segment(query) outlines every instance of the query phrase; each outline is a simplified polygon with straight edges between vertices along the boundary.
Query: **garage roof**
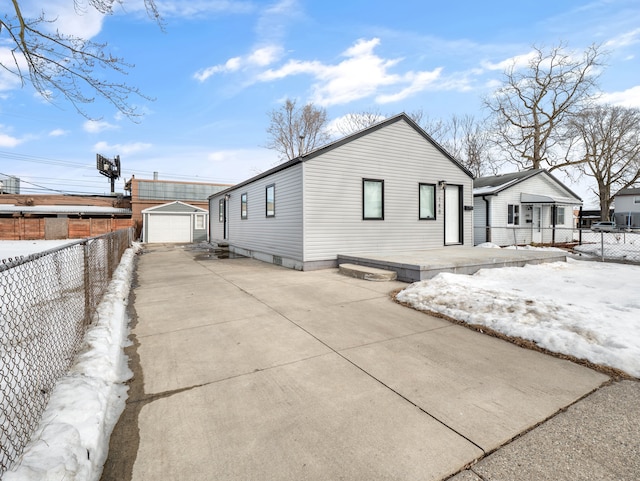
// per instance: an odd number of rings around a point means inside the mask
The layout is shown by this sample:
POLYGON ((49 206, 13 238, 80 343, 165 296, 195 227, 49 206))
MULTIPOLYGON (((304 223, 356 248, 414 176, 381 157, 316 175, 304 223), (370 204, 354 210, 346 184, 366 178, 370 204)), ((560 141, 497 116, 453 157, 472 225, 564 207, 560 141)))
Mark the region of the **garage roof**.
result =
POLYGON ((94 206, 60 205, 48 205, 28 206, 8 204, 0 204, 0 213, 19 213, 42 214, 62 214, 85 215, 93 214, 106 215, 119 215, 130 216, 132 213, 131 209, 110 207, 94 206))

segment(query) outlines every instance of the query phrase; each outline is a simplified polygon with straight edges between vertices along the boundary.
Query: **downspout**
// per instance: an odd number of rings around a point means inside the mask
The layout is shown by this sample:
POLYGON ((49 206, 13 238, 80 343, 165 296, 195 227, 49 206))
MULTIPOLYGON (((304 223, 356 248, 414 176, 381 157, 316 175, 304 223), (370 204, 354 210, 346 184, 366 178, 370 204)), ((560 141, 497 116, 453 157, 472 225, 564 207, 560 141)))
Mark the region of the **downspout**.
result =
POLYGON ((490 217, 490 205, 489 200, 488 200, 486 195, 482 195, 482 199, 485 203, 485 241, 487 242, 491 242, 491 238, 490 217))

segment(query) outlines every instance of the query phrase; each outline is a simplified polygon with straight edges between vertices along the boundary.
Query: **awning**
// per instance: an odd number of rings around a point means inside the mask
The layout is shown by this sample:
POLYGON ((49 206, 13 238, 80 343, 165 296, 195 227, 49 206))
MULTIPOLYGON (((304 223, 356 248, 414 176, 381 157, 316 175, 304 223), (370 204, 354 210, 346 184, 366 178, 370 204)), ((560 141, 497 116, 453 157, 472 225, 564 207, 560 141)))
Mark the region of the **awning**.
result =
POLYGON ((551 196, 539 194, 521 193, 521 197, 520 202, 523 204, 537 204, 560 205, 580 205, 583 203, 578 199, 574 198, 564 197, 551 196))

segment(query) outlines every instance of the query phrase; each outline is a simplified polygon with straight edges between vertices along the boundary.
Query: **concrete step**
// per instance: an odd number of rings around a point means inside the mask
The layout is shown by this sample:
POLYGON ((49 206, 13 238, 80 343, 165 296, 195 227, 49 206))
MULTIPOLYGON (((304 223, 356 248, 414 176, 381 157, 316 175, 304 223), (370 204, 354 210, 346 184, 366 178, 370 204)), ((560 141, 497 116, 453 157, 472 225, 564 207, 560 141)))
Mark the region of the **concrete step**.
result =
POLYGON ((397 279, 397 273, 393 271, 347 263, 339 265, 339 272, 344 275, 361 279, 372 281, 389 281, 397 279))

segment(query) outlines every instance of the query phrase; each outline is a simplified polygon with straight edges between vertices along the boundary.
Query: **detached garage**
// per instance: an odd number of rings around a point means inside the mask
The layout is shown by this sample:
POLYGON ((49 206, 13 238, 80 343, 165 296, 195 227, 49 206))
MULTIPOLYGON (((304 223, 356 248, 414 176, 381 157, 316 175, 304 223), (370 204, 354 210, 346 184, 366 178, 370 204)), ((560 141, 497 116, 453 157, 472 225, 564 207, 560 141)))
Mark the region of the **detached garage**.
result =
POLYGON ((142 241, 149 243, 186 243, 207 241, 208 211, 198 207, 178 201, 149 208, 142 211, 143 222, 142 241))

